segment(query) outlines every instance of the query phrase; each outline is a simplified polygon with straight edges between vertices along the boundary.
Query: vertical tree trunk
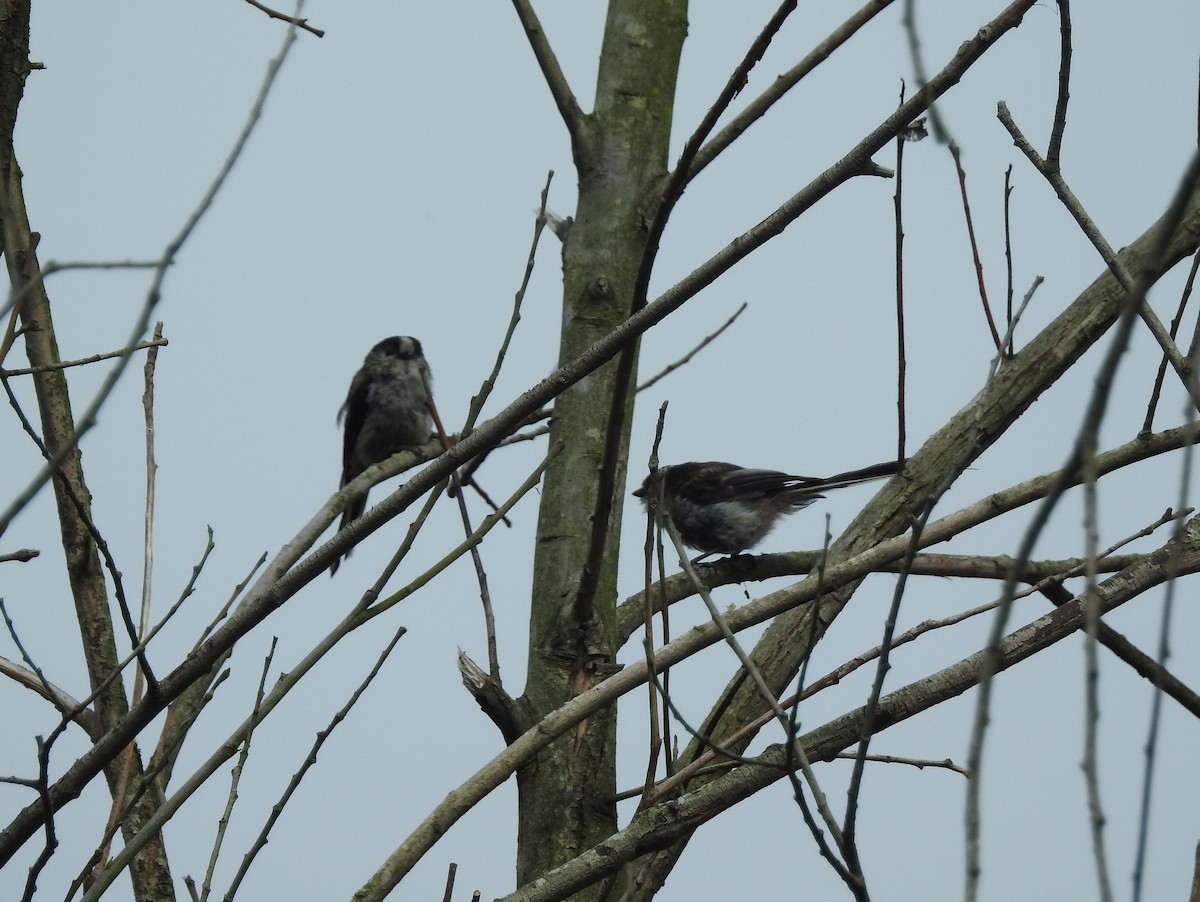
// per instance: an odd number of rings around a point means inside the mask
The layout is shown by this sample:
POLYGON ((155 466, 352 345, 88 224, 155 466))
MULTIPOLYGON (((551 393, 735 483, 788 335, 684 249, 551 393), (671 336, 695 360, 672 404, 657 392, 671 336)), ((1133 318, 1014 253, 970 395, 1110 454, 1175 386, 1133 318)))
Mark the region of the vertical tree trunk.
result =
MULTIPOLYGON (((18 296, 22 337, 31 366, 55 365, 60 361, 48 295, 40 281, 36 247, 39 236, 30 229, 21 183, 21 174, 13 146, 13 132, 25 79, 29 72, 29 1, 4 4, 0 16, 0 238, 13 292, 18 296)), ((121 679, 105 681, 119 666, 106 582, 98 550, 87 523, 91 520, 91 495, 86 483, 79 448, 75 446, 63 461, 51 482, 58 510, 62 545, 92 690, 99 690, 93 704, 102 733, 120 721, 130 710, 121 679)), ((142 789, 143 767, 135 745, 131 745, 104 772, 118 811, 131 806, 121 823, 125 837, 133 836, 162 803, 162 789, 155 779, 142 789)), ((50 455, 74 441, 74 423, 66 376, 60 368, 32 375, 41 421, 43 441, 50 455)), ((137 900, 174 900, 174 891, 161 835, 148 843, 131 867, 134 895, 137 900)))
MULTIPOLYGON (((84 476, 80 451, 76 446, 64 459, 51 483, 57 505, 65 560, 91 688, 99 691, 93 703, 102 734, 128 715, 129 705, 122 679, 106 680, 117 668, 119 662, 106 582, 97 547, 86 522, 91 519, 91 495, 84 476)), ((18 163, 8 147, 9 170, 0 194, 3 246, 13 292, 21 293, 20 316, 30 366, 56 365, 60 361, 48 296, 37 278, 36 234, 30 230, 23 199, 18 163)), ((136 745, 131 745, 104 770, 116 806, 122 811, 133 805, 121 822, 123 835, 131 838, 161 805, 163 795, 160 783, 154 778, 143 787, 143 767, 136 745)), ((74 423, 66 376, 60 368, 33 375, 44 442, 51 455, 74 439, 74 423)), ((168 863, 161 834, 146 845, 131 867, 135 899, 157 901, 175 899, 168 863)))
MULTIPOLYGON (((686 30, 686 0, 612 0, 608 10, 594 110, 585 120, 586 140, 575 142, 580 198, 563 250, 564 290, 559 362, 575 357, 628 316, 646 239, 665 177, 678 60, 686 30)), ((619 517, 623 501, 636 366, 622 367, 617 359, 557 398, 549 441, 564 445, 545 475, 535 561, 526 699, 531 724, 612 671, 619 517)), ((593 718, 549 747, 535 763, 518 774, 520 801, 517 878, 521 886, 615 832, 615 708, 593 718)))

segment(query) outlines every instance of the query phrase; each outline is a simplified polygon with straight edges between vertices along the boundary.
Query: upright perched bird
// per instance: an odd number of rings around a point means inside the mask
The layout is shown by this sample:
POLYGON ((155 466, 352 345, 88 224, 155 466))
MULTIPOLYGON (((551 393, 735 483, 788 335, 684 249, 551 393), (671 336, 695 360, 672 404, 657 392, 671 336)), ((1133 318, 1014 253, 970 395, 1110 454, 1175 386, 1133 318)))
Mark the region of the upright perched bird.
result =
POLYGON ((648 510, 655 510, 659 497, 660 479, 666 510, 685 544, 704 553, 739 553, 755 546, 771 531, 780 517, 806 507, 822 497, 820 492, 894 475, 900 470, 903 462, 888 462, 822 479, 791 475, 779 471, 743 468, 731 463, 712 461, 683 463, 664 467, 649 476, 633 494, 641 499, 648 510))
MULTIPOLYGON (((340 487, 344 486, 370 466, 383 460, 406 447, 424 444, 429 439, 432 428, 432 417, 427 402, 426 384, 431 384, 432 378, 419 341, 411 336, 393 336, 378 343, 371 349, 351 383, 348 395, 338 414, 339 423, 344 420, 343 466, 340 487)), ((367 492, 351 501, 343 514, 339 529, 343 529, 365 511, 367 492)), ((338 569, 340 558, 330 566, 331 576, 338 569)))

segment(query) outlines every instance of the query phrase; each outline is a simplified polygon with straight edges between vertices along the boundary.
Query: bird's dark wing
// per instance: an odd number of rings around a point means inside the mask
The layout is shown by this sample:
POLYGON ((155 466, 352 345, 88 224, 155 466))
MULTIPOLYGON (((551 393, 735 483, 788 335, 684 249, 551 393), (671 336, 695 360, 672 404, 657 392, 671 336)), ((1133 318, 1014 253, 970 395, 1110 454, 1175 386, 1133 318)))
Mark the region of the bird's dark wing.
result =
POLYGON ((339 422, 344 421, 343 465, 342 486, 357 475, 354 457, 354 451, 366 417, 367 405, 371 379, 365 368, 358 371, 352 381, 346 400, 339 411, 338 418, 339 422))
POLYGON ((744 468, 736 468, 723 475, 716 481, 724 499, 752 500, 758 498, 769 497, 786 491, 811 487, 815 488, 823 484, 821 480, 787 474, 780 471, 744 468))
POLYGON ((774 470, 743 468, 731 463, 716 461, 682 463, 664 468, 667 496, 673 495, 696 504, 708 505, 726 501, 753 501, 774 495, 796 486, 797 480, 804 479, 774 470))

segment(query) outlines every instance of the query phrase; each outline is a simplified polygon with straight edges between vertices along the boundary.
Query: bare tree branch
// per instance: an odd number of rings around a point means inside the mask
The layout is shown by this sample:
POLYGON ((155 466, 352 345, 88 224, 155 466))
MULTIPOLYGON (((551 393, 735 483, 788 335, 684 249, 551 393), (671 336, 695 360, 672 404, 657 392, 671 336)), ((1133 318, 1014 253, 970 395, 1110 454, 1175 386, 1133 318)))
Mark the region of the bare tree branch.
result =
POLYGON ((567 129, 577 156, 592 139, 587 124, 587 118, 579 106, 545 34, 540 22, 529 0, 513 0, 514 7, 556 105, 567 129))
POLYGON ((870 0, 808 53, 802 60, 774 81, 698 151, 688 173, 689 180, 693 179, 757 121, 763 117, 769 109, 808 74, 828 58, 872 19, 891 4, 894 0, 870 0))
MULTIPOLYGON (((1016 145, 1031 161, 1036 169, 1044 176, 1126 291, 1132 294, 1137 291, 1136 279, 1120 262, 1119 257, 1088 215, 1059 172, 1048 166, 1015 124, 1005 103, 998 104, 998 117, 1013 137, 1016 145)), ((1138 298, 1137 311, 1164 352, 1195 405, 1200 409, 1200 386, 1189 364, 1179 351, 1168 332, 1144 298, 1138 298)), ((1184 177, 1184 187, 1180 194, 1186 196, 1195 184, 1200 170, 1200 153, 1194 157, 1184 177)))
POLYGON ((8 369, 0 370, 0 375, 6 378, 17 376, 28 375, 95 363, 103 360, 126 356, 133 351, 163 347, 170 343, 165 339, 159 338, 140 342, 130 348, 125 348, 115 351, 97 354, 71 361, 65 361, 33 367, 8 369))
POLYGON ((299 18, 298 15, 303 5, 303 0, 297 3, 297 15, 286 15, 266 6, 257 0, 245 0, 251 5, 265 13, 270 18, 286 22, 295 27, 309 32, 320 38, 324 36, 325 32, 308 24, 307 18, 299 18))

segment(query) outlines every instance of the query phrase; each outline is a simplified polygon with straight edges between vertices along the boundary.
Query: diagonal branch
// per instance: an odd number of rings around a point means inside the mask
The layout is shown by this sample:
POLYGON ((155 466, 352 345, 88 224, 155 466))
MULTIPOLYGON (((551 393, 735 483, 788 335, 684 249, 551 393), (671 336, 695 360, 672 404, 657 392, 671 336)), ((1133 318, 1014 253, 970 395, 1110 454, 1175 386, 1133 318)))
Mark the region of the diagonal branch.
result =
POLYGON ((650 278, 662 236, 669 218, 692 176, 692 166, 703 142, 732 102, 745 86, 750 72, 761 59, 788 17, 797 8, 797 0, 785 0, 761 31, 732 73, 717 98, 686 142, 675 167, 669 176, 649 229, 644 252, 633 293, 634 310, 644 306, 650 278))
POLYGON ((9 369, 0 369, 0 376, 7 378, 23 375, 29 375, 54 370, 86 365, 108 359, 125 356, 134 351, 165 346, 169 344, 168 340, 160 338, 139 342, 133 346, 114 351, 100 353, 76 360, 64 361, 33 367, 9 369))
POLYGON ((590 139, 586 126, 587 120, 574 95, 537 16, 529 0, 513 0, 513 4, 550 92, 567 128, 576 158, 590 139))
POLYGON ((815 47, 791 69, 779 77, 698 151, 688 170, 688 180, 694 179, 700 172, 731 145, 802 79, 828 58, 867 23, 891 4, 894 0, 870 0, 815 47))
MULTIPOLYGON (((1015 123, 1005 103, 998 103, 998 117, 1013 138, 1015 144, 1048 182, 1126 292, 1133 293, 1138 291, 1134 275, 1122 263, 1118 255, 1104 237, 1067 184, 1057 166, 1053 166, 1036 151, 1015 123)), ((1143 297, 1139 297, 1137 312, 1164 352, 1196 407, 1200 410, 1200 385, 1189 363, 1180 352, 1172 337, 1143 297)), ((1193 157, 1184 178, 1184 194, 1200 181, 1200 153, 1193 157)))
POLYGON ((283 21, 297 28, 305 30, 319 38, 323 37, 325 32, 308 24, 308 19, 299 17, 299 12, 302 4, 298 4, 296 16, 285 14, 266 6, 258 0, 245 0, 251 5, 263 12, 270 18, 283 21))
POLYGON ((53 684, 40 678, 34 671, 0 656, 0 674, 31 690, 51 702, 59 711, 81 726, 91 739, 95 740, 103 734, 94 712, 81 704, 67 693, 53 684))

